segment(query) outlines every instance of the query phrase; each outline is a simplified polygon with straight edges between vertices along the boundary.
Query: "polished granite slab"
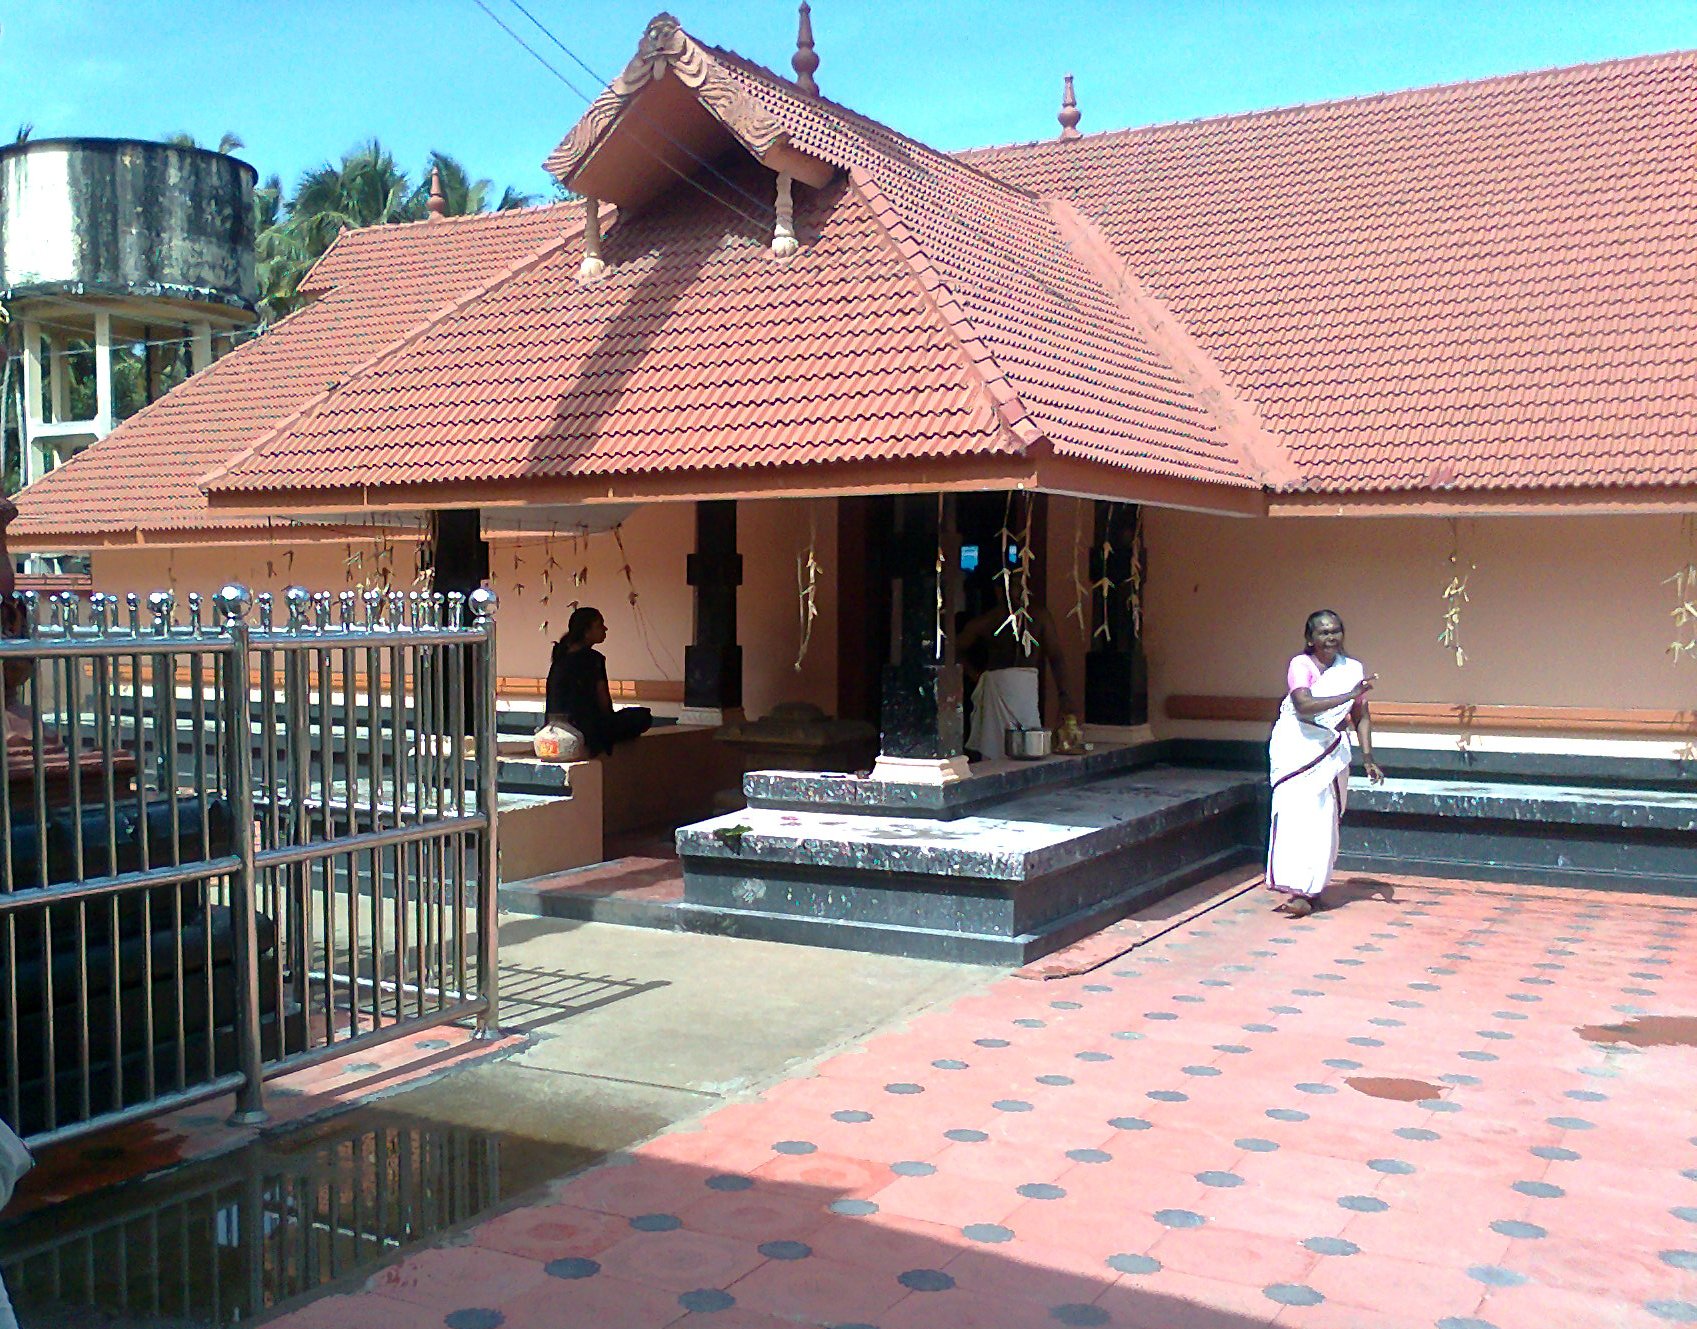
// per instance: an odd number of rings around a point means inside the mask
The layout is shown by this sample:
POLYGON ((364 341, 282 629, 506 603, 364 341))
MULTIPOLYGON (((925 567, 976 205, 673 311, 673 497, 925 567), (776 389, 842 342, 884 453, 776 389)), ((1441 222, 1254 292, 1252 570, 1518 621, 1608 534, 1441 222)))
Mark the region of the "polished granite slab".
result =
POLYGON ((968 778, 943 785, 928 785, 875 779, 850 773, 759 771, 744 775, 743 791, 751 808, 812 812, 823 808, 900 817, 953 818, 1023 792, 1058 786, 1069 786, 1108 775, 1154 765, 1162 759, 1163 745, 1153 742, 1138 745, 1098 744, 1092 751, 1076 755, 1055 755, 1034 761, 1002 760, 973 763, 968 778))
POLYGON ((683 926, 744 936, 988 963, 1020 963, 1075 940, 1135 907, 1257 853, 1264 781, 1251 774, 1155 766, 1080 783, 1019 792, 953 818, 753 807, 679 829, 675 840, 684 873, 683 926))

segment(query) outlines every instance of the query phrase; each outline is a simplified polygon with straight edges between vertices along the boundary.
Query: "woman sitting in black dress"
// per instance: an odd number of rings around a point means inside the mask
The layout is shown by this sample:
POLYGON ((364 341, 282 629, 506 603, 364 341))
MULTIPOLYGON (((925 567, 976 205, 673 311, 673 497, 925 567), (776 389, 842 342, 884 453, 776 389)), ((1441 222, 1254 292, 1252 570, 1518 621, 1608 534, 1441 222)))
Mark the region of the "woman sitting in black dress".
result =
POLYGON ((546 711, 549 721, 563 720, 582 733, 589 756, 607 754, 616 743, 640 736, 652 726, 652 714, 646 707, 626 707, 615 711, 611 703, 605 659, 595 648, 608 637, 603 615, 595 608, 581 607, 572 612, 565 636, 554 645, 546 689, 546 711))

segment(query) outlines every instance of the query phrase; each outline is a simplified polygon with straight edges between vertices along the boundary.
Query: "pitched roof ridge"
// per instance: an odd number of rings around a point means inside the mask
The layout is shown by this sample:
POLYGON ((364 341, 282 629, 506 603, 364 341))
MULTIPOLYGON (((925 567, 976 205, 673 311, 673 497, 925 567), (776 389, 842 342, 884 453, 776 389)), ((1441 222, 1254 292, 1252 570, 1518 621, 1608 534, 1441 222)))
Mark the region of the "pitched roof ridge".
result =
POLYGON ((285 432, 315 414, 337 392, 356 381, 381 362, 407 349, 442 323, 512 279, 554 255, 582 233, 581 224, 544 244, 482 284, 442 305, 331 384, 285 416, 245 448, 232 455, 221 465, 203 475, 199 482, 201 489, 209 491, 264 451, 285 432))
POLYGON ((794 87, 792 82, 768 67, 727 48, 697 42, 716 58, 726 58, 752 73, 776 83, 784 91, 828 107, 845 118, 897 139, 941 165, 965 169, 996 187, 1026 198, 1036 198, 1035 193, 1013 184, 957 154, 946 152, 870 116, 820 94, 804 94, 794 87))
POLYGON ((1309 114, 1338 108, 1394 101, 1422 101, 1444 94, 1519 83, 1533 84, 1583 72, 1673 64, 1697 59, 1697 47, 1552 66, 1439 83, 1419 84, 1396 89, 1226 113, 1155 122, 1082 134, 1077 138, 1063 140, 1055 136, 967 148, 951 155, 970 166, 973 158, 1020 149, 1046 147, 1075 150, 1083 145, 1117 139, 1126 139, 1197 126, 1309 114))
POLYGON ((1034 449, 1046 450, 1052 445, 1045 431, 1038 427, 986 338, 980 334, 967 312, 870 173, 860 166, 849 167, 850 183, 865 203, 894 255, 914 276, 928 305, 934 310, 965 355, 972 373, 978 378, 1005 430, 1028 452, 1034 449))
MULTIPOLYGON (((325 251, 313 263, 298 285, 298 289, 309 294, 313 291, 313 277, 346 240, 351 244, 363 242, 349 237, 381 237, 380 242, 402 235, 418 234, 415 228, 426 225, 432 226, 431 235, 442 234, 436 223, 456 223, 463 229, 466 223, 492 224, 497 220, 531 219, 536 214, 547 210, 582 211, 581 199, 566 199, 515 208, 377 223, 341 229, 325 251)), ((320 295, 331 287, 315 288, 320 295)))
POLYGON ((1149 343, 1178 375, 1219 427, 1220 436, 1238 452, 1249 474, 1267 489, 1297 488, 1303 477, 1280 438, 1265 426, 1256 407, 1233 388, 1213 359, 1166 304, 1144 287, 1093 221, 1068 199, 1052 198, 1045 201, 1065 244, 1100 282, 1149 343))

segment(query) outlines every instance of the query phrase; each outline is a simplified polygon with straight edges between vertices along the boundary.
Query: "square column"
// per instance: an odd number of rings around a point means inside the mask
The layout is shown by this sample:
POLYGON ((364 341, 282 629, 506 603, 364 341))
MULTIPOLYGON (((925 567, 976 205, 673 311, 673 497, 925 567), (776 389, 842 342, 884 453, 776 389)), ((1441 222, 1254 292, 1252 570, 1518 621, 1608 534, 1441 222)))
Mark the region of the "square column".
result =
POLYGON ((695 504, 696 549, 687 559, 687 582, 694 590, 693 640, 685 649, 685 697, 681 720, 686 723, 721 724, 740 715, 742 704, 742 654, 737 639, 737 593, 743 578, 742 558, 737 549, 737 504, 735 500, 703 500, 695 504))
MULTIPOLYGON (((1139 509, 1134 505, 1097 499, 1095 506, 1095 539, 1090 558, 1089 578, 1093 583, 1105 577, 1113 583, 1105 595, 1092 596, 1092 638, 1086 658, 1085 723, 1094 730, 1129 731, 1148 723, 1147 665, 1131 591, 1134 568, 1140 585, 1144 571, 1139 509)), ((1129 737, 1123 731, 1114 737, 1129 737)))
POLYGON ((952 496, 910 495, 897 498, 889 546, 895 620, 890 659, 883 672, 880 754, 872 778, 907 783, 947 784, 966 776, 961 671, 955 660, 951 630, 956 606, 959 554, 952 496))

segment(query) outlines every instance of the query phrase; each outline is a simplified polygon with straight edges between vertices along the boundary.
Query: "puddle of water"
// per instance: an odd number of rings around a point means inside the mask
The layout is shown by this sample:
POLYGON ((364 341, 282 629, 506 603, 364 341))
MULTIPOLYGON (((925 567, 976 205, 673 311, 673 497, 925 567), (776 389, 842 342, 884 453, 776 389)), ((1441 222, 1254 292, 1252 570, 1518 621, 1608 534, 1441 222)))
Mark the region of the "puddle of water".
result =
POLYGON ((1412 1102, 1441 1098, 1443 1087, 1420 1079, 1389 1077, 1346 1077, 1345 1082, 1349 1087, 1369 1096, 1395 1101, 1412 1102))
POLYGON ((1697 1047, 1697 1016, 1641 1016, 1616 1024, 1582 1026, 1575 1028, 1580 1037, 1597 1044, 1624 1044, 1640 1048, 1676 1046, 1681 1047, 1697 1047))
POLYGON ((0 1269, 25 1329, 50 1325, 58 1329, 216 1329, 245 1322, 333 1282, 367 1275, 404 1251, 590 1161, 596 1154, 572 1146, 433 1122, 371 1107, 157 1178, 54 1206, 0 1229, 0 1269))

